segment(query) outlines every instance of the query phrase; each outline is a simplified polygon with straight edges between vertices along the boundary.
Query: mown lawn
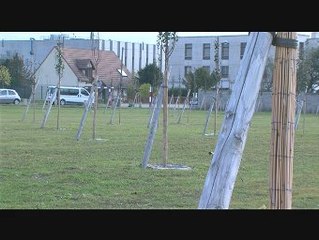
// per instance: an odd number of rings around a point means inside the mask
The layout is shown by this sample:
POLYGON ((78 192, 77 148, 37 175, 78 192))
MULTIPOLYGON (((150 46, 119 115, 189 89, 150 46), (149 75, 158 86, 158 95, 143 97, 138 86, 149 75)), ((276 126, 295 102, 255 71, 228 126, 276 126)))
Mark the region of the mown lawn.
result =
MULTIPOLYGON (((218 136, 204 136, 203 131, 207 112, 202 110, 186 111, 183 115, 181 122, 177 123, 177 110, 170 109, 168 134, 169 144, 169 163, 186 165, 192 170, 158 170, 141 167, 145 144, 149 133, 148 123, 150 112, 148 108, 121 108, 115 112, 113 124, 109 124, 112 110, 100 106, 97 115, 97 123, 96 140, 92 140, 92 122, 93 112, 89 112, 79 142, 76 137, 83 111, 81 106, 65 106, 60 108, 60 129, 56 130, 57 122, 57 108, 53 107, 44 128, 40 128, 44 112, 40 103, 35 110, 35 121, 33 121, 33 108, 29 109, 26 120, 21 121, 26 106, 20 105, 0 105, 0 209, 196 209, 201 193, 211 159, 208 152, 213 150, 218 136)), ((258 209, 268 205, 269 199, 269 178, 268 180, 271 122, 271 113, 258 113, 254 115, 249 131, 245 148, 232 197, 230 209, 258 209)), ((319 116, 312 114, 301 115, 295 137, 294 167, 293 178, 293 209, 319 209, 319 116)), ((162 163, 162 115, 160 119, 149 163, 153 164, 162 163)), ((218 131, 223 118, 223 113, 219 112, 217 120, 218 131)), ((214 120, 212 115, 209 124, 208 132, 213 132, 214 120)))

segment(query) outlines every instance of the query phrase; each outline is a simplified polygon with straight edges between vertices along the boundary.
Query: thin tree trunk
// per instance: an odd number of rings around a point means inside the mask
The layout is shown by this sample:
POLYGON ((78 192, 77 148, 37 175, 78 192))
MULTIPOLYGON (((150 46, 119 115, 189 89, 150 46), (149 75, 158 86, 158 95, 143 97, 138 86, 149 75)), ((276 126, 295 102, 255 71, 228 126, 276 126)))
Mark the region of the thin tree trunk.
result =
POLYGON ((57 115, 57 130, 59 130, 60 126, 60 89, 61 81, 61 77, 59 76, 58 86, 57 95, 57 102, 58 106, 57 115))
MULTIPOLYGON (((96 124, 98 104, 98 88, 96 85, 94 92, 94 104, 93 119, 93 126, 92 139, 95 140, 96 138, 96 124)), ((96 83, 97 85, 97 80, 96 83)))
POLYGON ((166 166, 168 158, 168 61, 169 57, 168 54, 169 50, 168 41, 166 41, 165 48, 165 66, 164 75, 163 94, 163 163, 164 167, 166 166))

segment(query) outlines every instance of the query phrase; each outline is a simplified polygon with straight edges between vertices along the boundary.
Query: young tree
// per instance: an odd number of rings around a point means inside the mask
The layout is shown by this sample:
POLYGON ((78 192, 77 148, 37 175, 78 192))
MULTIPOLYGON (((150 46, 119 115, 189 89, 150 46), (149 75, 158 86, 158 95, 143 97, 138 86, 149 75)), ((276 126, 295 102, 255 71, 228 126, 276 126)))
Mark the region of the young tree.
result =
POLYGON ((212 74, 215 84, 216 93, 215 98, 215 112, 214 131, 214 135, 218 134, 217 133, 217 119, 218 111, 219 91, 219 87, 221 79, 220 67, 219 50, 220 45, 219 41, 215 41, 214 48, 214 55, 215 69, 212 74))
POLYGON ((6 66, 10 74, 11 78, 11 80, 10 87, 15 88, 19 88, 21 97, 26 97, 30 95, 31 91, 31 85, 29 80, 31 75, 24 64, 23 58, 16 53, 11 59, 6 59, 2 65, 6 66))
POLYGON ((196 92, 198 91, 198 87, 195 80, 195 75, 194 73, 190 71, 191 72, 186 73, 184 80, 183 78, 183 83, 186 87, 187 90, 191 90, 191 92, 196 92))
POLYGON ((314 89, 314 87, 319 85, 319 47, 317 48, 313 48, 309 50, 306 52, 304 57, 302 56, 299 60, 297 64, 297 91, 298 93, 303 92, 312 92, 314 89))
POLYGON ((61 80, 63 76, 64 66, 63 60, 62 45, 60 42, 58 42, 57 47, 56 60, 55 69, 58 76, 58 80, 57 89, 58 87, 57 96, 57 103, 58 107, 57 118, 57 130, 59 130, 59 126, 60 118, 59 119, 60 111, 60 92, 61 80))
POLYGON ((202 67, 195 69, 194 75, 196 82, 196 84, 199 89, 203 89, 205 92, 213 87, 215 82, 213 77, 206 68, 202 67))
POLYGON ((269 57, 268 56, 265 68, 262 79, 261 88, 260 90, 264 92, 271 92, 272 90, 272 86, 273 80, 272 80, 274 65, 274 59, 269 57))
POLYGON ((0 83, 2 87, 9 86, 11 82, 11 76, 7 67, 3 65, 0 65, 0 83))
POLYGON ((154 89, 154 93, 156 88, 157 89, 163 79, 163 75, 159 68, 157 67, 155 63, 154 63, 146 65, 143 69, 142 69, 138 71, 139 81, 140 86, 142 84, 147 83, 151 84, 154 89))
POLYGON ((139 91, 142 102, 147 102, 148 96, 149 98, 149 93, 150 85, 149 83, 145 83, 143 84, 139 87, 139 91))
POLYGON ((94 141, 96 138, 96 118, 98 106, 98 85, 99 81, 98 70, 98 65, 101 59, 100 58, 99 41, 100 43, 99 34, 100 33, 95 34, 97 35, 97 39, 95 41, 95 35, 92 31, 91 33, 92 49, 91 48, 95 67, 94 72, 94 79, 92 85, 92 86, 94 90, 94 102, 93 121, 93 128, 92 137, 94 141))
POLYGON ((178 39, 176 32, 159 32, 157 39, 157 44, 160 49, 164 52, 165 60, 164 76, 163 87, 163 163, 165 167, 167 162, 168 156, 168 135, 167 131, 168 125, 168 67, 169 59, 175 47, 175 44, 178 39))

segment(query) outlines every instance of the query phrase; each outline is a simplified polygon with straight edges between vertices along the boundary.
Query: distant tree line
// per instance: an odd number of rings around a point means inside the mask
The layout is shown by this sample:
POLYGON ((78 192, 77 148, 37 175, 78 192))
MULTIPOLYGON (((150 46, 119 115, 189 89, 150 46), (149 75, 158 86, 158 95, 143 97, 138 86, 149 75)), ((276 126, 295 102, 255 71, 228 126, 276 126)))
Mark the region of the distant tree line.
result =
MULTIPOLYGON (((315 93, 319 94, 318 88, 319 86, 319 47, 315 48, 311 48, 304 52, 300 52, 297 61, 297 84, 296 88, 297 94, 302 93, 315 93)), ((272 91, 272 76, 274 65, 274 58, 268 58, 265 68, 262 81, 261 91, 267 92, 272 91)))
POLYGON ((10 88, 15 89, 19 93, 22 98, 27 98, 30 96, 32 87, 32 75, 31 66, 27 67, 26 67, 24 63, 23 58, 16 53, 12 58, 4 59, 0 59, 0 84, 1 88, 10 88))

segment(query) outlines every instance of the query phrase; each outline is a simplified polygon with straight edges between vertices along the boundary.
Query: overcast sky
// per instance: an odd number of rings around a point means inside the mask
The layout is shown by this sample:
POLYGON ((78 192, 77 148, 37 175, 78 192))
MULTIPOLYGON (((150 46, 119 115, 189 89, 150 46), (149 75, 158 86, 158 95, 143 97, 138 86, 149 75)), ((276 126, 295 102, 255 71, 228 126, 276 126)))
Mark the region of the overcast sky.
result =
MULTIPOLYGON (((51 34, 67 34, 71 38, 79 38, 90 39, 90 32, 0 32, 0 40, 29 40, 30 38, 34 38, 38 40, 48 39, 51 34)), ((137 42, 142 42, 151 44, 155 44, 157 39, 158 32, 98 32, 100 39, 108 40, 109 39, 118 41, 137 42)), ((223 35, 245 35, 249 32, 177 32, 177 36, 202 36, 223 35)), ((297 32, 300 34, 306 34, 310 36, 312 32, 297 32)))
MULTIPOLYGON (((5 40, 29 40, 30 38, 34 38, 37 40, 41 40, 45 38, 47 39, 52 34, 67 34, 71 38, 81 38, 90 39, 90 32, 0 32, 0 40, 4 39, 5 40)), ((141 42, 153 44, 156 43, 158 32, 99 32, 99 38, 107 40, 108 39, 119 41, 137 42, 141 42)), ((177 32, 177 36, 201 36, 222 35, 247 34, 247 32, 177 32)))

